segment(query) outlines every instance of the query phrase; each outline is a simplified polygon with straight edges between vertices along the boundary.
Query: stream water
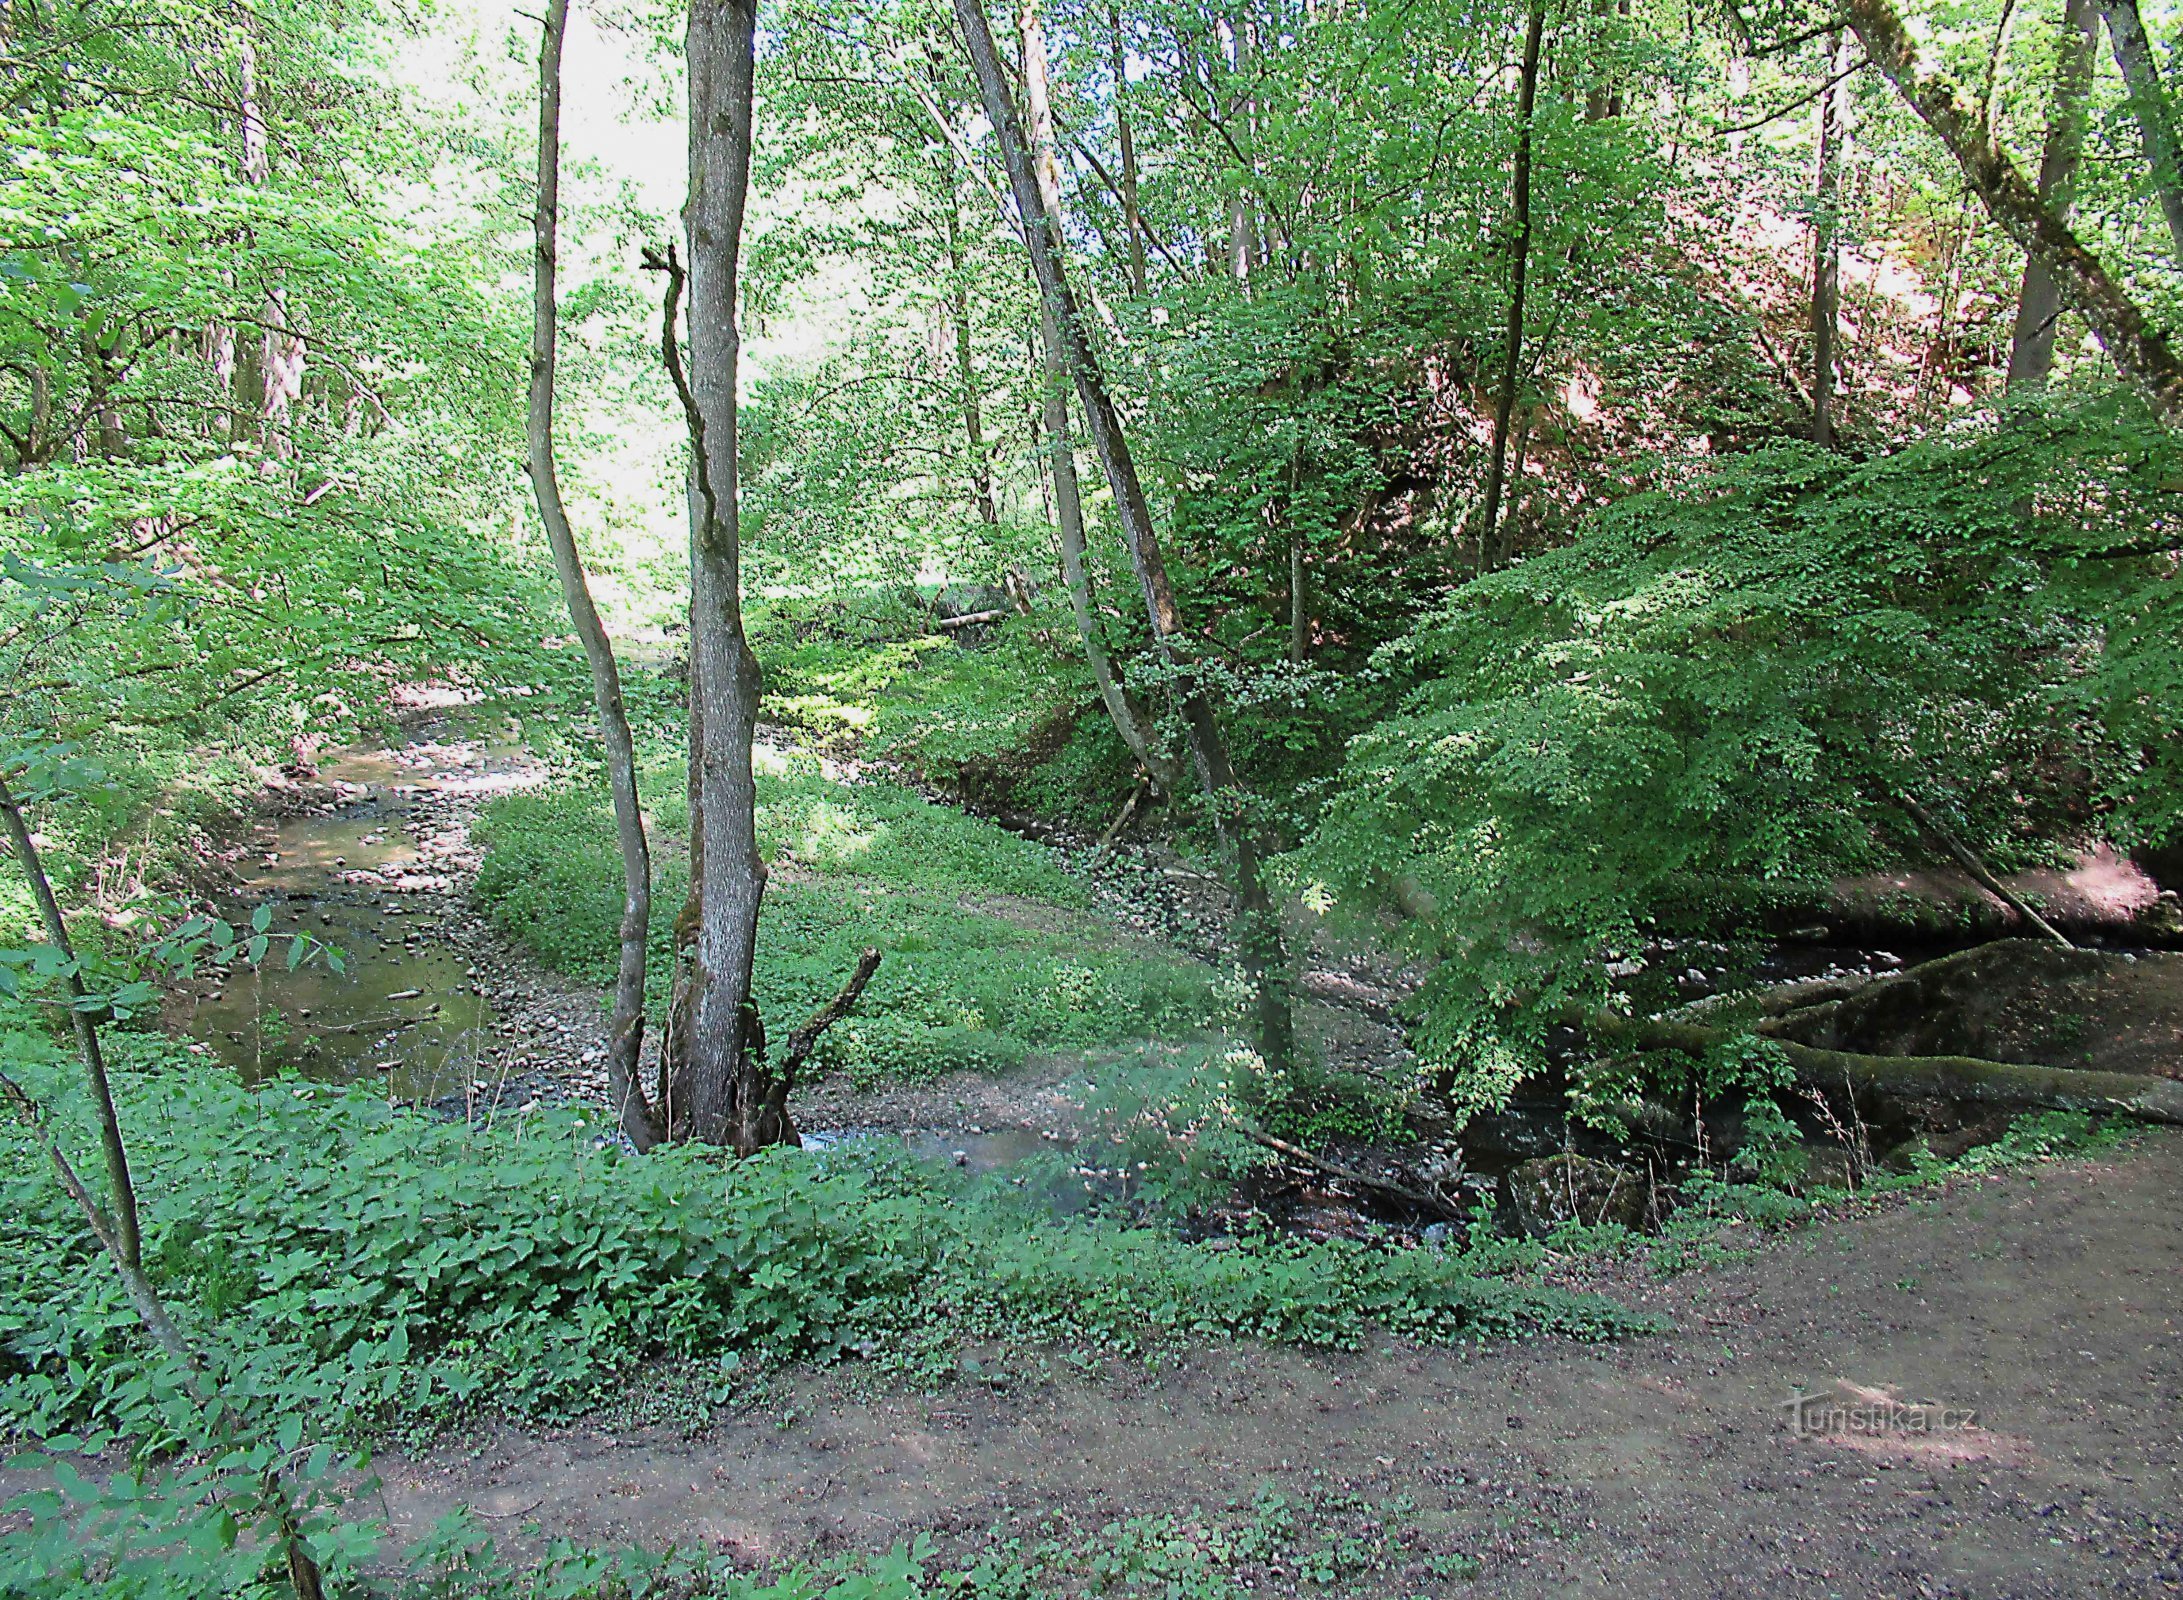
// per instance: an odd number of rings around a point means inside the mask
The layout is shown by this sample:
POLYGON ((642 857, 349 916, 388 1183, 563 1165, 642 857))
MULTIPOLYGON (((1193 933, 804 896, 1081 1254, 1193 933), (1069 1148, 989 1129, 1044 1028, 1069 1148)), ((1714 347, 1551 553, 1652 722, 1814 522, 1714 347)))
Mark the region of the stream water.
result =
POLYGON ((271 904, 273 933, 303 932, 342 953, 341 971, 320 957, 290 972, 279 951, 257 970, 241 969, 185 994, 172 1020, 249 1083, 288 1070, 321 1082, 382 1082, 390 1097, 430 1102, 469 1086, 493 1015, 472 967, 443 940, 450 918, 461 913, 446 857, 462 836, 444 832, 433 798, 510 787, 528 781, 526 759, 514 745, 452 742, 459 730, 443 719, 417 724, 399 748, 350 750, 321 764, 319 776, 337 798, 262 824, 218 909, 241 926, 257 906, 271 904))

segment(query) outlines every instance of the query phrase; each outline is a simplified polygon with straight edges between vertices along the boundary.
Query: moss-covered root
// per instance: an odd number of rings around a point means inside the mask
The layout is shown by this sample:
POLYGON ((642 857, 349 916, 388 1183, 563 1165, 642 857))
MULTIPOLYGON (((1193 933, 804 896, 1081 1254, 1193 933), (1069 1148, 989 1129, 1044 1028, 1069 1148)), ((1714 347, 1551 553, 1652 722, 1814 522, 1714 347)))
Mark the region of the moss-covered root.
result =
MULTIPOLYGON (((1801 1084, 1827 1092, 1846 1088, 1865 1094, 2072 1111, 2183 1126, 2183 1082, 2140 1075, 2003 1063, 1962 1056, 1882 1056, 1827 1049, 1776 1039, 1801 1084)), ((1583 1023, 1594 1034, 1647 1048, 1704 1052, 1731 1037, 1723 1031, 1698 1025, 1592 1014, 1583 1023)))

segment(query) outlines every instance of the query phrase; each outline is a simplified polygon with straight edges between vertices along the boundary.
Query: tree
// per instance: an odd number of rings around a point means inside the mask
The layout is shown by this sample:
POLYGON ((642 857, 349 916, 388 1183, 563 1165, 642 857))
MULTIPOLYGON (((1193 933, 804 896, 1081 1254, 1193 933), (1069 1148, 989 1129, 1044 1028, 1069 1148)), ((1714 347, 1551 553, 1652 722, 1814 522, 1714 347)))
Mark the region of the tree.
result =
MULTIPOLYGON (((1078 634, 1102 702, 1119 736, 1148 776, 1163 790, 1173 790, 1180 774, 1158 747, 1154 730, 1115 672, 1100 632, 1086 561, 1086 531, 1068 402, 1069 372, 1059 330, 1042 300, 1040 312, 1040 340, 1046 380, 1042 404, 1043 432, 1049 455, 1063 576, 1078 634)), ((1046 48, 1037 0, 1021 0, 1019 30, 1030 142, 1042 201, 1060 233, 1064 212, 1055 151, 1046 48)))
POLYGON ((2177 260, 2183 260, 2183 156, 2166 92, 2135 0, 2103 0, 2101 11, 2105 19, 2113 54, 2127 87, 2131 112, 2140 130, 2143 153, 2177 260))
POLYGON ((608 1093, 623 1131, 641 1153, 657 1143, 661 1134, 639 1075, 645 1027, 645 989, 652 895, 650 851, 637 783, 635 749, 614 648, 591 595, 586 571, 560 491, 554 440, 558 321, 557 256, 562 59, 569 13, 569 0, 549 0, 541 42, 537 190, 534 218, 534 286, 526 438, 529 476, 570 618, 586 654, 613 804, 624 879, 619 959, 607 1045, 608 1093))
MULTIPOLYGON (((2082 149, 2099 15, 2092 0, 2064 0, 2049 111, 2036 188, 2037 197, 2061 220, 2068 221, 2076 172, 2082 149)), ((2061 300, 2054 276, 2036 256, 2026 255, 2006 374, 2009 390, 2043 387, 2051 367, 2061 300)))
POLYGON ((689 194, 685 210, 688 274, 671 254, 659 264, 670 274, 663 347, 689 429, 691 549, 689 758, 691 893, 676 927, 680 960, 662 1068, 664 1135, 728 1146, 740 1154, 798 1141, 786 1100, 820 1033, 851 1008, 879 962, 878 951, 869 949, 839 996, 793 1035, 778 1062, 769 1058, 763 1023, 751 995, 758 918, 768 870, 757 846, 753 753, 762 678, 743 623, 738 485, 738 278, 751 163, 755 76, 756 0, 692 0, 685 38, 688 80, 689 194), (689 364, 680 360, 674 330, 676 306, 687 284, 689 364))
POLYGON ((1532 245, 1532 173, 1535 113, 1545 0, 1532 0, 1528 11, 1519 75, 1519 95, 1511 193, 1510 283, 1502 366, 1495 405, 1490 461, 1485 484, 1480 537, 1481 566, 1499 561, 1504 553, 1498 527, 1507 478, 1511 426, 1520 385, 1525 326, 1525 303, 1532 245))
POLYGON ((1845 18, 1900 95, 1951 152, 1971 188, 2003 231, 2054 278, 2063 301, 2082 313, 2120 373, 2139 388, 2155 411, 2172 425, 2183 424, 2183 367, 2163 334, 2029 184, 1996 141, 1981 112, 1964 100, 1953 84, 1922 69, 1914 42, 1889 0, 1845 0, 1845 18))
POLYGON ((1050 317, 1106 474, 1163 665, 1170 674, 1200 785, 1234 859, 1237 900, 1235 945, 1253 990, 1257 1043, 1262 1060, 1277 1070, 1286 1068, 1294 1051, 1289 979, 1279 910, 1265 881, 1266 844, 1239 782, 1205 683, 1181 657, 1182 615, 1133 456, 1089 340, 1061 258, 1059 235, 1048 212, 981 0, 954 0, 954 8, 990 124, 998 141, 1045 313, 1050 317))
POLYGON ((1813 251, 1810 308, 1812 355, 1813 441, 1824 449, 1832 446, 1834 434, 1835 343, 1839 318, 1840 234, 1840 192, 1845 132, 1846 77, 1853 67, 1846 62, 1844 36, 1839 29, 1830 38, 1825 68, 1829 76, 1818 101, 1816 174, 1813 209, 1813 251))

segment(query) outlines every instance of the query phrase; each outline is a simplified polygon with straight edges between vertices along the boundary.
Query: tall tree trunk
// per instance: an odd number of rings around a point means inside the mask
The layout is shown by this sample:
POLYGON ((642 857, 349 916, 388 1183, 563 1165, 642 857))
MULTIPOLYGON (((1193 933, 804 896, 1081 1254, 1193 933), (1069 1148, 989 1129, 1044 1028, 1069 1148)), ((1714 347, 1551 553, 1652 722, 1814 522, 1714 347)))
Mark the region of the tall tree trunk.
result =
POLYGON ((1305 540, 1301 530, 1291 526, 1288 543, 1289 577, 1288 587, 1289 621, 1288 659, 1292 664, 1301 665, 1307 660, 1310 636, 1306 582, 1305 540))
POLYGON ((1834 437, 1835 344, 1838 324, 1840 255, 1839 204, 1846 86, 1842 76, 1848 69, 1848 41, 1838 29, 1831 36, 1825 67, 1829 80, 1818 101, 1816 173, 1814 193, 1812 286, 1809 306, 1812 349, 1813 442, 1822 448, 1832 448, 1834 437))
MULTIPOLYGON (((1144 716, 1114 671, 1102 639, 1086 562, 1086 534, 1067 397, 1069 376, 1060 336, 1041 296, 1041 339, 1044 356, 1043 430, 1048 448, 1063 575, 1081 643, 1102 701, 1117 732, 1138 763, 1162 790, 1172 790, 1180 779, 1174 763, 1160 752, 1144 716)), ((1051 111, 1047 50, 1037 0, 1024 0, 1017 15, 1032 159, 1043 204, 1058 230, 1063 214, 1051 111)))
POLYGON ((1125 97, 1127 80, 1125 42, 1119 6, 1109 5, 1108 16, 1112 47, 1112 68, 1121 171, 1119 188, 1128 242, 1132 292, 1141 299, 1148 291, 1147 266, 1143 223, 1139 195, 1139 173, 1135 136, 1125 97))
POLYGON ((1531 0, 1520 69, 1518 123, 1512 183, 1512 217, 1515 227, 1512 244, 1511 283, 1502 372, 1497 399, 1480 534, 1481 565, 1497 564, 1502 556, 1498 525, 1505 491, 1511 426, 1519 386, 1524 329, 1527 278, 1532 234, 1531 193, 1534 112, 1544 20, 1544 0, 1531 0))
MULTIPOLYGON (((1598 122, 1621 117, 1624 111, 1624 97, 1618 74, 1610 69, 1594 82, 1586 97, 1586 121, 1598 122)), ((1603 23, 1611 16, 1629 17, 1630 11, 1629 0, 1593 0, 1592 14, 1603 23)), ((1594 32, 1595 50, 1605 43, 1606 28, 1602 26, 1594 32)))
POLYGON ((1845 18, 1905 101, 1948 147, 1972 189, 2004 232, 2055 279, 2063 303, 2083 315, 2122 376, 2137 387, 2166 425, 2183 426, 2183 366, 2165 338, 2032 187, 1996 143, 1987 124, 1948 81, 1922 72, 1914 43, 1890 0, 1844 0, 1845 18))
MULTIPOLYGON (((267 287, 258 309, 257 328, 248 331, 235 367, 234 410, 230 438, 259 440, 271 454, 286 454, 288 445, 281 425, 301 392, 307 364, 307 346, 301 330, 301 311, 291 309, 285 289, 276 281, 267 287)), ((263 110, 256 43, 247 25, 240 34, 237 58, 241 178, 248 187, 262 189, 271 182, 270 144, 263 110)))
MULTIPOLYGON (((2094 0, 2066 0, 2057 45, 2056 68, 2036 190, 2038 198, 2058 219, 2067 220, 2071 207, 2071 194, 2085 134, 2086 110, 2099 22, 2094 0)), ((2051 370, 2061 303, 2055 278, 2038 259, 2026 257, 2006 376, 2009 391, 2043 387, 2051 370)))
POLYGON ((1177 675, 1179 708, 1197 772, 1217 826, 1234 847, 1238 900, 1236 935, 1239 957, 1254 993, 1259 1053, 1270 1066, 1284 1068, 1294 1055, 1289 981, 1279 910, 1265 885, 1263 827, 1237 781, 1222 732, 1203 685, 1187 671, 1175 644, 1185 627, 1134 462, 1074 298, 981 0, 952 0, 990 122, 997 135, 1045 309, 1051 318, 1106 476, 1144 597, 1155 643, 1177 675))
POLYGON ((945 211, 946 238, 951 274, 948 300, 966 440, 970 456, 970 475, 974 503, 982 523, 989 527, 998 525, 991 460, 983 429, 981 395, 972 341, 969 292, 963 248, 953 156, 951 152, 946 163, 946 179, 949 191, 945 211))
POLYGON ((763 1042, 751 991, 757 922, 767 873, 756 843, 752 752, 760 694, 760 668, 745 635, 741 609, 737 465, 738 275, 751 158, 756 0, 691 0, 686 28, 690 186, 684 215, 689 259, 688 346, 694 482, 691 617, 693 927, 682 1080, 671 1087, 670 1125, 696 1139, 744 1151, 795 1139, 785 1117, 766 1117, 763 1042))
POLYGON ((2167 94, 2135 0, 2102 0, 2101 9, 2106 21, 2112 52, 2127 86, 2133 115, 2140 129, 2142 145, 2176 256, 2183 261, 2183 156, 2167 94))
POLYGON ((608 1090, 622 1129, 641 1153, 658 1142, 659 1132, 640 1077, 651 900, 651 864, 637 781, 633 742, 613 646, 597 611, 558 484, 553 430, 557 358, 557 251, 561 73, 569 0, 549 0, 541 43, 537 197, 534 215, 534 311, 526 430, 529 472, 565 602, 587 657, 614 809, 624 880, 619 959, 607 1051, 608 1090))
MULTIPOLYGON (((1236 123, 1237 142, 1246 152, 1254 148, 1252 137, 1255 97, 1248 83, 1254 68, 1254 20, 1247 14, 1230 29, 1231 64, 1240 86, 1230 112, 1236 123)), ((1256 217, 1247 187, 1241 187, 1231 203, 1228 263, 1230 276, 1238 284, 1247 283, 1258 262, 1256 217)))

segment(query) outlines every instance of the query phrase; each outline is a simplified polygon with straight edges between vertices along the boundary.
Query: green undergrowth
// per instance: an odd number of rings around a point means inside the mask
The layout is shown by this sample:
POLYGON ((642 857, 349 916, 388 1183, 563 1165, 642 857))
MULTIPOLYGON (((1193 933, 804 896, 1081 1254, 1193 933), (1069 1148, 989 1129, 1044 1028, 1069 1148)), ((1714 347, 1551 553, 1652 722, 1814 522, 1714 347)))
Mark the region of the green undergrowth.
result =
MULTIPOLYGON (((1437 1342, 1546 1330, 1600 1339, 1641 1325, 1614 1304, 1482 1278, 1461 1259, 1260 1237, 1215 1252, 1160 1231, 1095 1221, 1064 1223, 942 1166, 789 1150, 733 1164, 691 1149, 626 1157, 574 1113, 541 1110, 501 1126, 471 1127, 389 1107, 374 1096, 285 1083, 257 1093, 180 1068, 127 1074, 119 1082, 144 1209, 148 1269, 237 1389, 361 1434, 439 1425, 482 1407, 518 1416, 563 1417, 611 1398, 638 1364, 667 1358, 716 1363, 725 1378, 757 1362, 867 1360, 911 1372, 950 1373, 963 1340, 1129 1352, 1193 1337, 1248 1337, 1313 1346, 1350 1346, 1370 1328, 1437 1342)), ((0 1146, 0 1347, 7 1351, 0 1417, 22 1437, 96 1428, 142 1444, 169 1434, 147 1379, 152 1368, 114 1274, 29 1140, 11 1129, 0 1146)), ((63 1135, 79 1150, 91 1145, 54 1048, 18 1033, 6 1041, 15 1072, 62 1112, 63 1135)))
POLYGON ((2004 1172, 2043 1162, 2093 1156, 2117 1150, 2135 1136, 2129 1125, 2099 1122, 2083 1112, 2047 1110, 2020 1115, 2000 1138, 1945 1161, 1921 1146, 1911 1149, 1906 1170, 1874 1168, 1863 1173, 1853 1188, 1821 1186, 1799 1195, 1772 1183, 1735 1181, 1706 1173, 1693 1174, 1678 1184, 1677 1205, 1652 1234, 1614 1223, 1565 1223, 1542 1241, 1500 1239, 1489 1209, 1474 1216, 1468 1234, 1472 1262, 1491 1270, 1527 1273, 1543 1265, 1550 1254, 1572 1257, 1636 1257, 1664 1277, 1742 1259, 1767 1238, 1862 1204, 1929 1188, 1965 1177, 2004 1172))
MULTIPOLYGON (((759 1006, 775 1038, 797 1025, 836 992, 865 946, 878 946, 884 959, 855 1015, 825 1036, 816 1063, 863 1084, 1017 1065, 1034 1051, 1084 1048, 1204 1027, 1221 1009, 1205 969, 1149 949, 1122 949, 1084 909, 1087 893, 1046 852, 1003 830, 878 779, 846 784, 786 765, 759 777, 761 847, 776 868, 764 899, 754 984, 759 1006)), ((488 848, 476 889, 495 925, 557 969, 604 986, 612 981, 618 945, 622 879, 604 783, 571 782, 494 802, 480 823, 488 848)), ((671 977, 671 927, 687 888, 686 866, 679 852, 661 850, 655 891, 651 1004, 663 1014, 671 977)), ((671 767, 648 778, 663 827, 683 820, 680 771, 671 767)))
POLYGON ((1104 826, 1131 792, 1136 764, 1099 707, 1095 686, 1075 644, 1074 621, 1056 598, 1028 619, 1008 618, 970 648, 930 630, 930 613, 879 593, 851 596, 774 615, 759 631, 758 648, 768 673, 768 714, 817 738, 845 743, 965 798, 1088 827, 1104 826))
MULTIPOLYGON (((1478 1576, 1479 1562, 1408 1497, 1378 1501, 1309 1484, 1286 1491, 1267 1484, 1248 1500, 1121 1518, 1093 1527, 1058 1513, 1003 1522, 943 1561, 930 1534, 882 1552, 746 1568, 735 1558, 692 1549, 596 1548, 556 1538, 529 1560, 512 1554, 480 1520, 465 1511, 451 1514, 405 1551, 373 1520, 345 1521, 339 1506, 305 1522, 328 1579, 344 1593, 370 1573, 368 1592, 394 1600, 968 1600, 1032 1600, 1094 1593, 1132 1600, 1236 1600, 1266 1589, 1339 1597, 1428 1592, 1478 1576)), ((62 1468, 64 1488, 35 1492, 14 1503, 31 1525, 0 1537, 0 1591, 15 1600, 195 1600, 281 1592, 263 1581, 264 1551, 203 1536, 223 1531, 204 1482, 185 1472, 94 1482, 62 1468)))

